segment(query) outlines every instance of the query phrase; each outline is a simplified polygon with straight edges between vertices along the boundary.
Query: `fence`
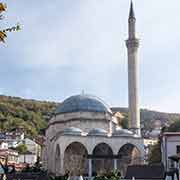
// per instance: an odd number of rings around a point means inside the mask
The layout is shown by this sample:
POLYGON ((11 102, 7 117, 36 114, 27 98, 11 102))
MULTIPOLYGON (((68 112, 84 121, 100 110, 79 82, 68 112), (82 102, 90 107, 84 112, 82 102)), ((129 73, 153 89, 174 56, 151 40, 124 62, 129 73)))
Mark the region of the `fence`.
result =
MULTIPOLYGON (((122 177, 120 177, 119 180, 134 180, 132 179, 137 180, 164 180, 164 178, 155 178, 141 179, 136 179, 134 178, 130 179, 126 179, 122 177)), ((91 177, 83 177, 83 180, 93 180, 94 178, 93 177, 89 178, 91 177)), ((175 180, 176 180, 176 179, 175 178, 175 180)))
POLYGON ((7 179, 8 180, 48 180, 48 178, 46 174, 42 173, 14 173, 12 174, 8 174, 6 175, 7 179))
MULTIPOLYGON (((38 173, 17 173, 13 174, 7 174, 6 178, 7 176, 7 179, 5 180, 48 180, 48 176, 46 174, 38 173)), ((162 180, 165 178, 157 178, 141 179, 136 179, 132 178, 135 180, 162 180)), ((92 180, 95 178, 91 177, 92 178, 86 177, 84 177, 81 179, 86 180, 92 180)), ((133 179, 128 179, 120 178, 120 180, 131 180, 133 179)), ((76 177, 75 180, 79 180, 81 178, 76 177)))

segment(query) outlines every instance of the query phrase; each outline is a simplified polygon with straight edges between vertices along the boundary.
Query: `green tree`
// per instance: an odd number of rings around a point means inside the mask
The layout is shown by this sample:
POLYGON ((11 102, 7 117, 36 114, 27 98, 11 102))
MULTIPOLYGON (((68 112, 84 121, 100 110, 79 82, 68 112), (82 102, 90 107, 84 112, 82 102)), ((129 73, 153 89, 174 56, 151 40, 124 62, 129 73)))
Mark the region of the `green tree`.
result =
POLYGON ((173 122, 170 126, 165 129, 165 131, 170 132, 180 132, 180 119, 176 119, 174 120, 173 121, 173 122))
POLYGON ((0 116, 0 130, 2 133, 5 129, 5 123, 7 122, 7 118, 6 118, 2 116, 1 118, 0 116))
MULTIPOLYGON (((15 31, 19 31, 20 29, 20 27, 18 23, 17 25, 9 28, 3 29, 0 30, 0 42, 5 42, 5 38, 7 37, 7 32, 15 31)), ((6 4, 5 4, 1 2, 0 3, 0 20, 2 20, 4 18, 2 14, 5 10, 6 12, 7 7, 6 4)))
POLYGON ((123 119, 121 122, 121 126, 126 129, 130 128, 129 127, 128 114, 124 113, 123 114, 124 118, 123 119))
POLYGON ((24 144, 19 144, 16 148, 16 150, 19 152, 17 153, 24 154, 27 152, 27 146, 24 144))
POLYGON ((150 151, 148 159, 148 161, 150 164, 155 163, 161 163, 161 145, 159 140, 158 143, 154 145, 150 146, 150 151))

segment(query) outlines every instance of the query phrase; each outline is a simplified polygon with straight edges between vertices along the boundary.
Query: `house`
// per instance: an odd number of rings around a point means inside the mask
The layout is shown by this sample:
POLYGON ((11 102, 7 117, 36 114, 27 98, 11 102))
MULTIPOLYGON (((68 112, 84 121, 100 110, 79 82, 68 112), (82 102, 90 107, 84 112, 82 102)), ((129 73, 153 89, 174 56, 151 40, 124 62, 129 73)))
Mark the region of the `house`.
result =
POLYGON ((25 138, 21 143, 25 144, 27 148, 27 152, 24 154, 20 154, 19 157, 19 162, 22 163, 27 163, 32 165, 36 163, 39 157, 41 159, 42 152, 43 140, 42 138, 37 138, 34 140, 27 138, 25 138))
POLYGON ((162 134, 161 141, 161 147, 162 157, 162 161, 167 171, 168 170, 170 169, 168 168, 176 167, 179 165, 173 161, 170 157, 180 153, 180 132, 166 132, 162 134))
POLYGON ((17 145, 24 139, 24 133, 21 131, 15 131, 11 132, 8 132, 0 133, 0 141, 2 141, 8 143, 8 147, 10 148, 14 148, 18 146, 17 145))
POLYGON ((19 157, 19 163, 26 163, 32 165, 34 165, 37 161, 37 155, 36 154, 29 151, 28 151, 24 154, 20 154, 19 157))
POLYGON ((45 145, 45 136, 38 136, 35 140, 35 141, 38 146, 37 145, 38 148, 37 155, 40 159, 41 162, 42 160, 43 148, 45 145))
POLYGON ((0 155, 1 157, 5 157, 5 159, 6 159, 8 163, 12 164, 15 163, 13 164, 17 163, 18 163, 18 152, 14 150, 10 149, 1 149, 0 151, 0 155))
POLYGON ((8 149, 8 143, 4 141, 0 141, 0 150, 3 149, 8 149))
POLYGON ((39 142, 38 141, 27 138, 26 137, 23 141, 23 143, 27 146, 27 150, 32 153, 36 155, 36 156, 40 156, 41 150, 41 146, 39 142))

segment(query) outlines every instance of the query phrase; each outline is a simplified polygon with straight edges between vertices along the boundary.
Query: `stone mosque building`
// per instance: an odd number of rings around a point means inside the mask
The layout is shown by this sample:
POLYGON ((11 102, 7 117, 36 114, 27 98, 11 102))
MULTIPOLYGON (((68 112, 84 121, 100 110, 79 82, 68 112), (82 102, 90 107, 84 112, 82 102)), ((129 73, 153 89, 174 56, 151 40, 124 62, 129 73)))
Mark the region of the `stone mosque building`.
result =
POLYGON ((65 173, 68 171, 73 175, 77 175, 79 174, 90 177, 96 174, 106 172, 112 170, 119 170, 123 175, 126 169, 129 164, 138 164, 143 162, 144 152, 143 140, 140 133, 140 116, 138 102, 137 53, 139 41, 136 37, 136 32, 135 28, 136 20, 133 8, 133 3, 131 2, 128 24, 129 24, 129 37, 126 43, 128 54, 128 68, 129 114, 129 129, 123 129, 118 126, 118 122, 116 117, 106 103, 99 98, 91 95, 86 95, 84 94, 72 96, 62 102, 56 110, 54 115, 51 119, 46 130, 46 145, 44 151, 44 156, 45 168, 50 172, 60 175, 65 173))

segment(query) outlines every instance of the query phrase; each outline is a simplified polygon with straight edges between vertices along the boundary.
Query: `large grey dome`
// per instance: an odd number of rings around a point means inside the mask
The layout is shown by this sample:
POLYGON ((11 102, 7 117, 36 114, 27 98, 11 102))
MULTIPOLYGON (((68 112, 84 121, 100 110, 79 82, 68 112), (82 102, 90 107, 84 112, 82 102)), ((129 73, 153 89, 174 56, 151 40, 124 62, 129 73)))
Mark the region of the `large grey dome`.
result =
POLYGON ((84 94, 80 95, 72 96, 66 99, 63 103, 58 106, 55 112, 55 114, 69 113, 72 112, 102 112, 107 113, 105 112, 111 113, 113 113, 112 112, 108 106, 99 98, 95 96, 89 95, 85 95, 84 94))

